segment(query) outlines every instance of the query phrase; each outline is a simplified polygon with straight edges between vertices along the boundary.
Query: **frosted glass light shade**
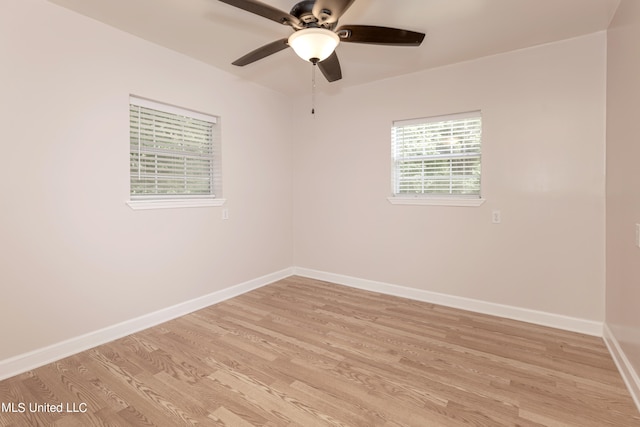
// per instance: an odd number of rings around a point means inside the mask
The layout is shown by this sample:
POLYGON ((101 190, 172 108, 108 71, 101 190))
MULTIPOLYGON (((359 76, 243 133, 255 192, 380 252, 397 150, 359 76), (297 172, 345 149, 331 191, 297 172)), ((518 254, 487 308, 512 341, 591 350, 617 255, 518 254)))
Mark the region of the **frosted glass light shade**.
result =
POLYGON ((318 28, 309 28, 296 31, 288 38, 288 43, 296 53, 300 57, 306 61, 310 61, 315 58, 319 62, 329 57, 334 51, 340 40, 338 35, 328 29, 318 28))

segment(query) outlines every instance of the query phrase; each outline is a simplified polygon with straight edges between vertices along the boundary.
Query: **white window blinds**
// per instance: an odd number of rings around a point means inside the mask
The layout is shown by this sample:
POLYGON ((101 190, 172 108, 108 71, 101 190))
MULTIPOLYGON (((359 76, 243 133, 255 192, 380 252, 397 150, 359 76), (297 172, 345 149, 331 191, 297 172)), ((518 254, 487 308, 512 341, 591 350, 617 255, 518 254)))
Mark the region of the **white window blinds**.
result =
POLYGON ((132 200, 188 198, 214 198, 214 127, 217 121, 215 117, 130 96, 130 191, 132 200))
POLYGON ((393 193, 397 196, 425 196, 480 197, 481 153, 481 141, 482 127, 480 111, 413 120, 394 121, 392 128, 393 193))

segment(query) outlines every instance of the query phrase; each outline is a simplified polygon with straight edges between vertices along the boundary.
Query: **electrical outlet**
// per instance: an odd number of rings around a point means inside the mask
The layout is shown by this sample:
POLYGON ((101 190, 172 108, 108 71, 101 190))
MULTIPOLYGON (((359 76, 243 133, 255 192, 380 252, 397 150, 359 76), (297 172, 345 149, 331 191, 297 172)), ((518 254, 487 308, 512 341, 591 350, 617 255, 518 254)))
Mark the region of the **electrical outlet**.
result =
POLYGON ((492 211, 492 223, 495 224, 500 224, 501 222, 501 213, 499 210, 496 210, 492 211))
POLYGON ((636 224, 636 246, 640 248, 640 224, 636 224))

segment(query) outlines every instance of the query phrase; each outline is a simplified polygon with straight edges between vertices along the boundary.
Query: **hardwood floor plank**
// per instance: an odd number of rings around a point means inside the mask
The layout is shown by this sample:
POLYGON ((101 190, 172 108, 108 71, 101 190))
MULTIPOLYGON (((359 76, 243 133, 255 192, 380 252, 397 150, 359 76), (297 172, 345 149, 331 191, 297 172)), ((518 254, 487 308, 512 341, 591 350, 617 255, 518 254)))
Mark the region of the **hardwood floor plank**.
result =
POLYGON ((355 289, 301 277, 291 277, 221 303, 0 382, 0 426, 184 426, 338 427, 579 426, 640 427, 640 416, 607 349, 600 338, 355 289), (10 411, 10 406, 60 404, 85 405, 86 412, 10 411))

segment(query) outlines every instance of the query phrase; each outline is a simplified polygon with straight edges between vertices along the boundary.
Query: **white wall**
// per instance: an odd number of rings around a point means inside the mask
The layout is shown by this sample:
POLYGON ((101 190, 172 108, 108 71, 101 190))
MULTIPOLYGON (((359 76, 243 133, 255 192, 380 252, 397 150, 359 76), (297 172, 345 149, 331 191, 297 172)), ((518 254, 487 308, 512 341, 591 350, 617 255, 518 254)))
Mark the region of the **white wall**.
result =
POLYGON ((299 267, 600 322, 604 319, 605 82, 606 60, 606 33, 602 33, 463 63, 348 89, 331 96, 319 97, 315 119, 309 113, 308 100, 303 98, 297 110, 298 138, 294 143, 294 261, 299 267), (478 110, 483 113, 483 192, 486 202, 480 208, 391 205, 386 199, 390 192, 390 127, 393 120, 478 110), (502 211, 502 224, 491 224, 491 210, 502 211))
POLYGON ((604 319, 604 229, 605 33, 598 34, 396 78, 319 97, 315 119, 309 115, 309 99, 292 100, 49 3, 44 0, 5 0, 0 18, 0 126, 3 130, 0 190, 4 201, 0 213, 0 325, 0 361, 295 265, 301 267, 596 321, 604 319), (222 116, 224 195, 232 219, 223 222, 220 208, 133 211, 124 204, 128 197, 128 97, 130 93, 222 116), (480 208, 393 206, 386 201, 390 188, 390 125, 392 120, 442 114, 481 109, 484 117, 483 192, 487 202, 480 208), (503 224, 491 225, 492 209, 502 210, 503 224), (299 127, 291 150, 291 125, 299 127))
POLYGON ((3 0, 0 20, 0 127, 2 134, 0 234, 0 326, 0 360, 40 348, 292 266, 291 149, 289 133, 290 109, 287 98, 236 78, 204 64, 146 42, 42 0, 3 0), (220 208, 205 208, 134 211, 125 205, 129 193, 128 124, 128 94, 133 94, 221 116, 224 192, 231 219, 223 222, 220 208))
POLYGON ((606 255, 607 281, 606 304, 606 322, 627 358, 630 370, 635 370, 635 390, 638 406, 640 404, 640 249, 635 244, 635 225, 640 223, 640 169, 637 164, 640 157, 640 144, 638 140, 638 119, 640 115, 640 58, 638 44, 640 37, 640 3, 635 0, 623 0, 608 32, 607 129, 607 232, 606 255))

